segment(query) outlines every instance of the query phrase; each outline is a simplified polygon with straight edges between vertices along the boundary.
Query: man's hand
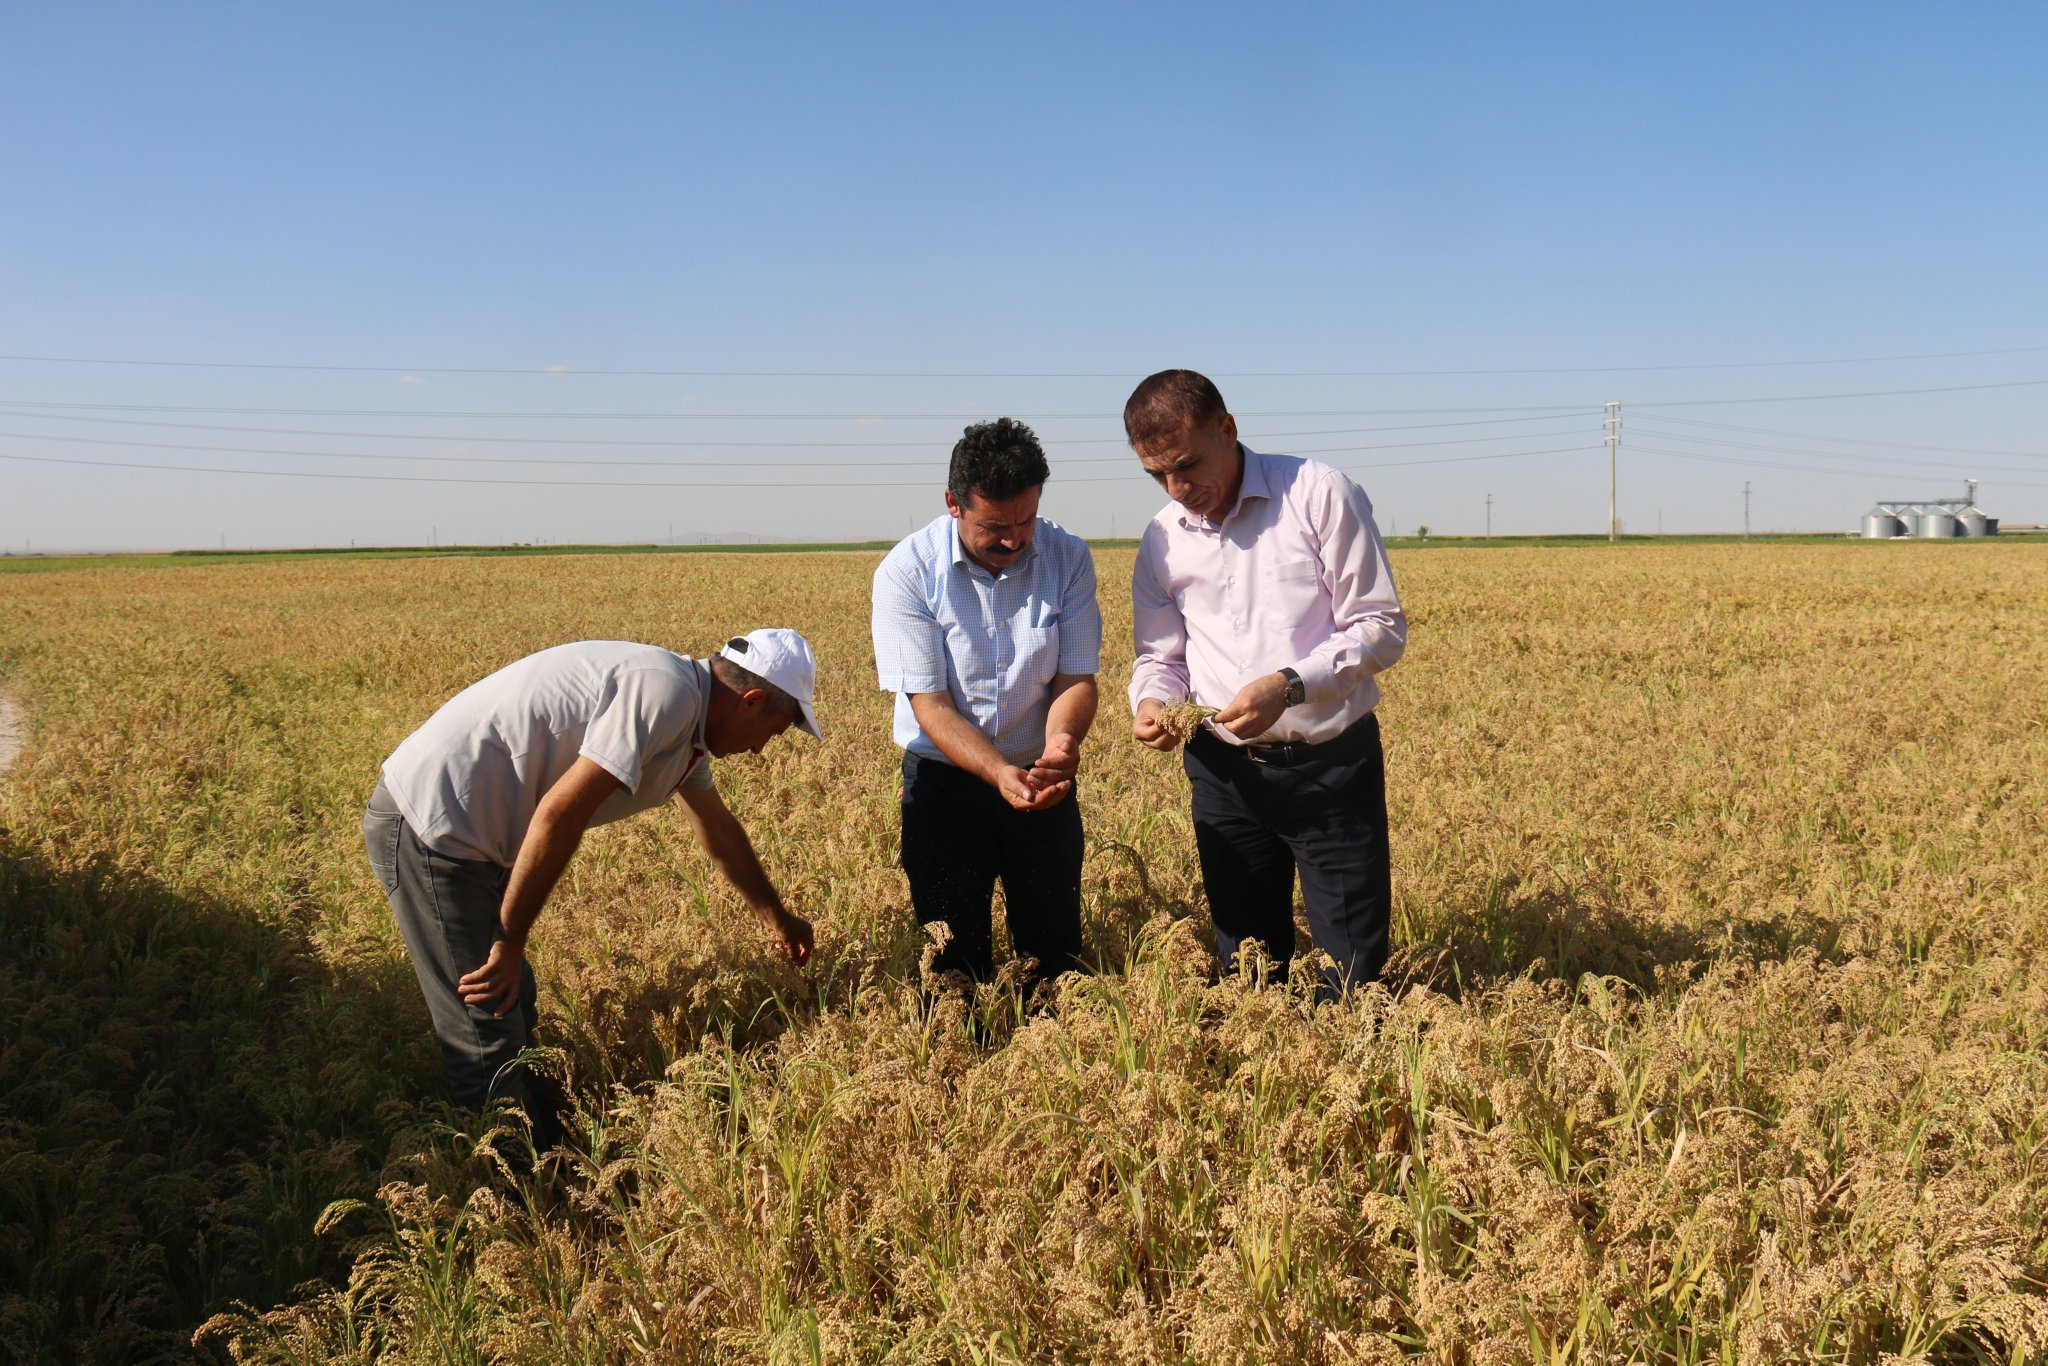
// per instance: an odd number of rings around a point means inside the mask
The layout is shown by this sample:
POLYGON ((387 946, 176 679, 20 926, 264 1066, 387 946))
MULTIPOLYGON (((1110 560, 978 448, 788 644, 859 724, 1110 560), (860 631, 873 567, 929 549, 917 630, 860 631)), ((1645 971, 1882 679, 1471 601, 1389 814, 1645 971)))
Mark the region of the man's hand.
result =
POLYGON ((1062 733, 1050 736, 1044 754, 1035 761, 1028 775, 1028 780, 1033 788, 1039 790, 1058 783, 1071 783, 1076 776, 1079 762, 1079 746, 1073 735, 1062 733))
POLYGON ((466 1006, 488 1009, 497 1017, 502 1017, 511 1011, 517 1003, 523 977, 524 949, 501 937, 495 940, 484 963, 458 980, 458 993, 466 1006))
POLYGON ((1161 722, 1160 718, 1166 706, 1158 698, 1146 697, 1139 702, 1134 718, 1133 735, 1142 743, 1156 750, 1169 752, 1178 747, 1179 741, 1161 722))
POLYGON ((1034 786, 1032 772, 1012 765, 1003 764, 994 768, 988 776, 1001 795, 1013 808, 1024 811, 1038 811, 1047 809, 1061 801, 1073 785, 1071 780, 1059 781, 1043 787, 1034 786))
POLYGON ((1241 740, 1249 740, 1265 733, 1277 722, 1286 708, 1287 679, 1277 671, 1260 677, 1245 685, 1231 702, 1212 718, 1212 724, 1227 729, 1241 740))
POLYGON ((682 814, 716 867, 748 903, 786 956, 800 965, 812 954, 813 930, 807 919, 786 910, 761 864, 743 827, 725 804, 715 786, 692 787, 685 784, 677 793, 682 814))
POLYGON ((781 951, 795 964, 802 965, 811 955, 814 944, 814 929, 808 920, 782 908, 763 917, 770 932, 775 938, 781 951))

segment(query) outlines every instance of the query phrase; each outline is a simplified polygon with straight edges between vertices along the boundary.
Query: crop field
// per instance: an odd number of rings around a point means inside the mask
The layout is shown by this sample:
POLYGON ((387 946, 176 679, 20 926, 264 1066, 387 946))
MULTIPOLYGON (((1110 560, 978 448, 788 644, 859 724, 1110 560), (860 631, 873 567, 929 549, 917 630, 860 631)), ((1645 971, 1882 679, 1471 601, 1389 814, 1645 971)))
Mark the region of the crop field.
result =
POLYGON ((26 720, 0 799, 0 1359, 288 1362, 2030 1362, 2048 1349, 2048 547, 2016 541, 1395 550, 1412 643, 1384 685, 1397 904, 1389 981, 1337 1007, 1215 971, 1179 763, 1128 738, 1129 550, 1098 551, 1107 632, 1102 717, 1083 754, 1086 934, 1099 967, 1032 1012, 1009 989, 928 999, 896 845, 896 758, 867 643, 870 554, 321 559, 93 567, 0 577, 0 689, 26 720), (360 843, 359 817, 382 757, 453 692, 524 653, 573 638, 637 638, 700 654, 739 629, 793 625, 818 646, 825 743, 786 739, 716 771, 786 897, 820 928, 813 964, 784 964, 669 814, 594 830, 534 932, 546 1045, 577 1101, 575 1154, 514 1178, 448 1108, 423 1002, 360 843))

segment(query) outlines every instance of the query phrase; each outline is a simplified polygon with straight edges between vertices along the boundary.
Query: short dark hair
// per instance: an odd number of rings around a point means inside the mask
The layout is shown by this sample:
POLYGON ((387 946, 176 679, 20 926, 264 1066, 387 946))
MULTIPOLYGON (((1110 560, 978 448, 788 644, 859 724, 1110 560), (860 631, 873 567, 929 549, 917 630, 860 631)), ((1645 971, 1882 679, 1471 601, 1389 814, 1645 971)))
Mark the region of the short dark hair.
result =
POLYGON ((966 508, 976 494, 993 501, 1008 500, 1049 480, 1049 468, 1043 449, 1031 427, 1006 417, 968 426, 952 451, 946 488, 959 505, 966 508))
POLYGON ((1228 411, 1218 387, 1204 375, 1188 369, 1168 369, 1146 377, 1134 390, 1124 408, 1124 423, 1128 441, 1134 450, 1218 420, 1228 411))
MULTIPOLYGON (((795 698, 785 690, 720 654, 712 659, 711 668, 715 677, 736 694, 757 688, 765 693, 770 707, 778 714, 797 720, 801 719, 800 707, 795 698)), ((732 643, 745 647, 744 638, 736 638, 732 643)))

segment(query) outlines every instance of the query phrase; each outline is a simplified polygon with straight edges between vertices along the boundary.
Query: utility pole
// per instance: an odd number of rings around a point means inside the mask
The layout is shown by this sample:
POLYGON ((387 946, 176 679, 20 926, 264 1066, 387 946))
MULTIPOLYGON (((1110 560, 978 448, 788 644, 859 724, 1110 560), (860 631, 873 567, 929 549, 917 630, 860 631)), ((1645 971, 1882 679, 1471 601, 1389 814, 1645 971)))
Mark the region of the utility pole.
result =
POLYGON ((1610 543, 1618 542, 1618 523, 1616 511, 1616 475, 1617 453, 1622 428, 1621 401, 1609 401, 1605 403, 1606 415, 1603 425, 1610 458, 1610 475, 1608 532, 1610 543))
POLYGON ((1486 497, 1485 501, 1486 513, 1486 538, 1490 539, 1491 533, 1491 509, 1493 501, 1493 496, 1489 493, 1486 497))
POLYGON ((1749 539, 1751 522, 1750 510, 1751 504, 1751 482, 1746 479, 1744 487, 1744 540, 1749 539))

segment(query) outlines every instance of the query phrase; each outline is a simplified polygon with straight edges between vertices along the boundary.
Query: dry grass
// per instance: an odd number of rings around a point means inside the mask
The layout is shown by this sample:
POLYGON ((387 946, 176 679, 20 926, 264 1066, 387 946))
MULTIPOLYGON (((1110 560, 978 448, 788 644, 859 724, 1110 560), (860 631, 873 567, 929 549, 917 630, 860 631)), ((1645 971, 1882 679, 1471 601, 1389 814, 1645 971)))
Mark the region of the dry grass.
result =
MULTIPOLYGON (((168 1357, 207 1316, 206 1347, 254 1361, 1754 1361, 2028 1361, 2048 1355, 2044 887, 2048 879, 2048 550, 2022 544, 1423 551, 1396 559, 1415 631, 1384 705, 1397 864, 1394 987, 1335 1009, 1212 975, 1178 764, 1129 741, 1113 699, 1084 760, 1088 936, 1106 966, 1031 1017, 1005 992, 925 1007, 896 841, 888 698, 871 687, 863 557, 307 562, 20 575, 0 587, 0 677, 34 708, 31 741, 0 798, 0 1356, 168 1357), (379 758, 449 693, 503 662, 561 639, 617 636, 699 649, 769 621, 805 629, 818 647, 830 741, 721 766, 721 782, 784 888, 822 928, 815 969, 779 966, 671 822, 649 818, 593 833, 535 937, 545 1013, 579 1096, 585 1160, 540 1186, 497 1181, 435 1107, 437 1060, 355 827, 379 758)), ((1110 700, 1122 693, 1128 552, 1103 552, 1110 700)))

